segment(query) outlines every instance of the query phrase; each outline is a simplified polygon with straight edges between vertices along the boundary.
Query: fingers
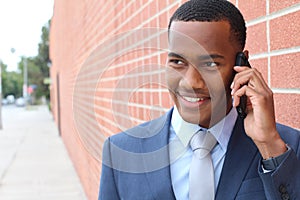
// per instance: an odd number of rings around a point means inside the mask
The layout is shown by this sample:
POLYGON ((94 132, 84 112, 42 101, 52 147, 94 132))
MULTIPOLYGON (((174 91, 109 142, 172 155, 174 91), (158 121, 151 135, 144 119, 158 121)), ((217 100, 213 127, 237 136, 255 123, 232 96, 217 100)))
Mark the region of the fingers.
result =
MULTIPOLYGON (((233 106, 236 107, 240 104, 240 99, 243 95, 247 95, 245 96, 250 97, 256 94, 256 91, 250 87, 246 85, 243 86, 233 94, 232 93, 233 99, 233 106)), ((251 105, 251 103, 248 99, 247 101, 247 107, 248 107, 250 103, 251 105)))
POLYGON ((267 89, 268 89, 268 87, 263 78, 261 74, 258 70, 254 68, 242 67, 234 67, 234 69, 238 72, 235 76, 233 82, 231 86, 232 92, 232 94, 244 85, 247 85, 252 88, 259 91, 263 91, 267 89))
POLYGON ((234 80, 231 86, 232 91, 231 93, 233 97, 234 101, 233 106, 235 106, 239 105, 241 95, 246 95, 248 98, 254 96, 266 96, 268 99, 271 92, 272 94, 272 92, 264 80, 261 74, 257 69, 253 68, 235 66, 234 69, 237 73, 234 78, 234 80))

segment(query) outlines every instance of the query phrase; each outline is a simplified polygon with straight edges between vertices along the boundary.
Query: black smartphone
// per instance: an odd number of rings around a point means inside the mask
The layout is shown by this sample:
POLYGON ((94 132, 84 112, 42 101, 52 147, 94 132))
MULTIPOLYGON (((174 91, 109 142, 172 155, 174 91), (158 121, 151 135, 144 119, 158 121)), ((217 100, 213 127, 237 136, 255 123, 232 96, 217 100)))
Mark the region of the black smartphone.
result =
MULTIPOLYGON (((244 95, 240 97, 240 102, 238 106, 236 108, 239 116, 244 119, 245 117, 246 119, 247 113, 246 107, 247 105, 247 97, 248 96, 244 95)), ((243 52, 239 52, 236 57, 235 66, 249 66, 247 67, 251 68, 251 66, 247 58, 243 52)))

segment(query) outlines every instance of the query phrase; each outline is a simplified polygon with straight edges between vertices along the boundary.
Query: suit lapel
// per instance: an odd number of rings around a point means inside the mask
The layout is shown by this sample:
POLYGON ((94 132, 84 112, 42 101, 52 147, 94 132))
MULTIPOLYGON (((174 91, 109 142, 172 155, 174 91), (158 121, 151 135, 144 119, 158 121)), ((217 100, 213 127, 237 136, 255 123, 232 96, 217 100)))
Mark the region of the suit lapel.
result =
POLYGON ((169 136, 169 130, 172 112, 171 110, 166 114, 157 120, 153 121, 150 126, 152 132, 158 133, 151 137, 147 138, 141 140, 141 147, 143 152, 155 152, 151 159, 148 155, 144 160, 144 165, 147 170, 145 174, 150 189, 154 199, 166 199, 170 200, 175 199, 174 193, 172 188, 170 171, 169 150, 168 146, 169 136))
POLYGON ((255 145, 252 141, 246 134, 244 128, 244 123, 242 119, 238 118, 233 131, 228 147, 223 167, 216 195, 216 200, 230 200, 234 199, 240 187, 250 165, 254 157, 258 151, 255 145))

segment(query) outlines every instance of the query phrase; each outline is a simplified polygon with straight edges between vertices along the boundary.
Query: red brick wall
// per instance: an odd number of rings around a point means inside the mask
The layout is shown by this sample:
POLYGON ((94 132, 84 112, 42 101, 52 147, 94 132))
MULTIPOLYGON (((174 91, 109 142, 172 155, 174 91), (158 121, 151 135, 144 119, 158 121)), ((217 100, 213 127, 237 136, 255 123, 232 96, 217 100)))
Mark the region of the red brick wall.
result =
MULTIPOLYGON (((52 80, 51 93, 51 105, 56 121, 60 126, 61 133, 89 199, 97 199, 101 166, 101 151, 103 142, 108 136, 158 116, 172 106, 164 80, 163 68, 166 56, 166 34, 165 30, 170 16, 182 1, 170 0, 85 0, 55 0, 54 13, 51 26, 50 39, 50 54, 52 60, 51 75, 52 80)), ((241 0, 232 1, 240 8, 246 18, 248 29, 247 48, 250 52, 251 64, 261 71, 265 79, 274 92, 277 120, 288 125, 299 128, 300 96, 300 44, 299 36, 300 24, 297 20, 300 16, 300 1, 259 0, 255 1, 241 0)))
POLYGON ((300 40, 297 31, 300 27, 299 19, 300 17, 300 0, 294 0, 293 1, 287 0, 279 1, 275 0, 257 1, 240 0, 232 1, 237 4, 244 15, 247 22, 248 30, 248 35, 246 47, 250 52, 250 57, 252 65, 259 69, 263 73, 264 77, 268 84, 274 92, 276 116, 277 121, 294 127, 300 129, 300 119, 299 115, 300 111, 300 71, 298 67, 300 63, 300 40))

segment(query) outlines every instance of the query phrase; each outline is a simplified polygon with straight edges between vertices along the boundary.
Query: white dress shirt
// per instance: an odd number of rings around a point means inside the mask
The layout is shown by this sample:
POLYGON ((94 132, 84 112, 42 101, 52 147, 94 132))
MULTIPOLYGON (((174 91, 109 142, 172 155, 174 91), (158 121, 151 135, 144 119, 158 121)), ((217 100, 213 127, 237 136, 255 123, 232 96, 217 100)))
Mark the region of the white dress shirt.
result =
POLYGON ((196 133, 200 128, 211 132, 217 140, 217 145, 213 149, 211 153, 215 175, 215 188, 217 188, 221 173, 229 140, 235 123, 238 115, 235 108, 231 109, 227 116, 215 125, 208 129, 202 128, 198 125, 189 123, 183 120, 175 105, 172 115, 170 130, 170 136, 169 140, 170 144, 170 149, 169 151, 171 163, 170 169, 171 173, 171 179, 174 192, 177 200, 188 200, 189 194, 189 172, 190 166, 192 159, 193 153, 190 147, 189 142, 194 133, 196 133))

